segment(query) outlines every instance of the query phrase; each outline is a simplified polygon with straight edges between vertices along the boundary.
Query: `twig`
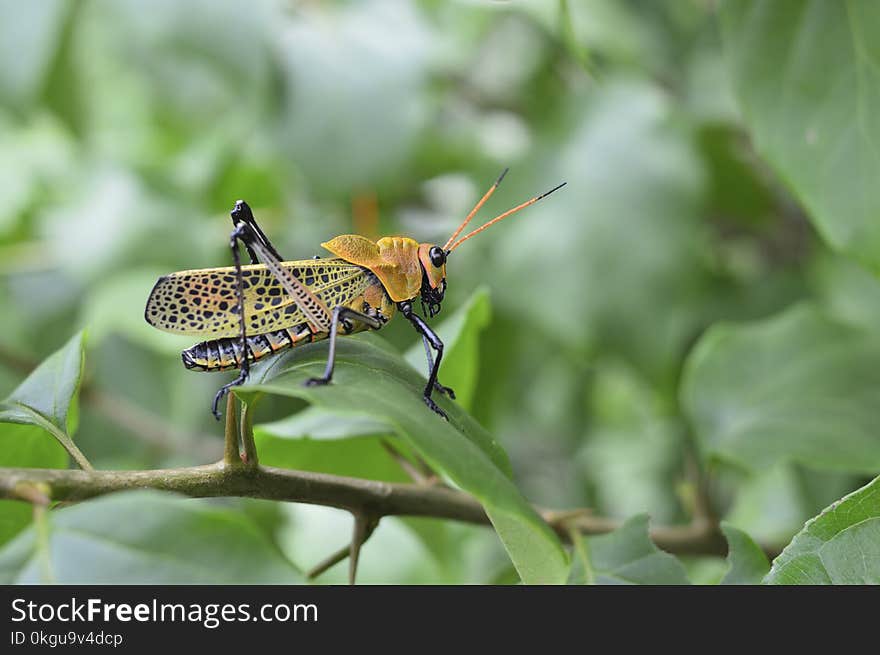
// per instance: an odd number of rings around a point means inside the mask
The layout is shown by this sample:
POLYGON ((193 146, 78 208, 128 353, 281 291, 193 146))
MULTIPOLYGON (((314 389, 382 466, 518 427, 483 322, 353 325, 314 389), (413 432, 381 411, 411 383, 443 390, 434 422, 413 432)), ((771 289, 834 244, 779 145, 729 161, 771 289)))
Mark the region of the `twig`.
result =
POLYGON ((488 520, 480 504, 467 494, 443 487, 393 483, 270 467, 228 467, 221 462, 208 465, 170 469, 105 471, 88 471, 53 469, 0 468, 0 498, 16 498, 15 487, 23 483, 47 483, 53 500, 83 500, 120 491, 136 489, 151 489, 174 492, 193 497, 246 497, 295 502, 333 507, 355 513, 360 512, 379 516, 398 515, 423 516, 454 519, 472 523, 485 524, 488 520))
MULTIPOLYGON (((345 559, 350 557, 356 541, 360 538, 358 549, 368 540, 378 525, 380 519, 373 517, 368 518, 366 522, 366 530, 362 536, 358 537, 358 531, 359 517, 355 514, 354 521, 353 538, 351 544, 347 545, 333 553, 306 573, 307 578, 312 579, 317 577, 345 559)), ((353 585, 357 565, 355 556, 354 571, 350 570, 350 580, 353 585)))
MULTIPOLYGON (((0 498, 20 498, 15 487, 24 483, 49 485, 52 500, 81 500, 129 489, 152 489, 175 492, 193 497, 249 497, 328 506, 373 516, 419 516, 453 520, 489 526, 489 520, 481 505, 469 495, 444 486, 392 483, 262 466, 252 467, 229 467, 221 462, 211 465, 162 470, 130 471, 91 471, 48 469, 0 468, 0 498)), ((652 539, 662 549, 675 554, 726 555, 726 540, 716 526, 700 522, 682 526, 656 527, 651 532, 652 539)), ((566 521, 585 534, 603 534, 619 527, 618 521, 581 512, 579 517, 566 521)), ((547 513, 551 525, 564 540, 569 541, 567 530, 552 513, 547 513)), ((777 555, 780 548, 764 547, 770 557, 777 555)))
POLYGON ((378 519, 370 515, 357 512, 354 516, 354 522, 352 538, 350 546, 349 563, 349 584, 354 586, 356 578, 357 568, 359 560, 360 549, 370 536, 378 524, 378 519))
POLYGON ((340 562, 349 557, 350 553, 350 544, 338 550, 322 561, 306 573, 306 577, 310 579, 316 578, 340 562))

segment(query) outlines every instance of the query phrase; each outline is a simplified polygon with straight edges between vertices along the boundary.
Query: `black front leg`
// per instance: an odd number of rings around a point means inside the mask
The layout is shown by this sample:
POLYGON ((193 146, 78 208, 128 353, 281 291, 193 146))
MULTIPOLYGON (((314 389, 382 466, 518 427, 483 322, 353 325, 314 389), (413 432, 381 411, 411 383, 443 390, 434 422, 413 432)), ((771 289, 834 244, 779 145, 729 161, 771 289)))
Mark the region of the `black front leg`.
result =
MULTIPOLYGON (((456 397, 454 390, 450 387, 440 384, 439 379, 435 379, 434 388, 437 392, 447 396, 454 401, 456 397)), ((422 339, 425 351, 429 371, 433 365, 433 356, 431 350, 431 345, 427 337, 422 333, 422 339)))
POLYGON ((422 336, 427 341, 437 354, 433 361, 429 361, 430 370, 427 384, 423 393, 423 398, 428 407, 448 421, 448 415, 432 400, 431 395, 437 384, 437 377, 443 353, 444 344, 439 337, 422 318, 413 311, 412 302, 406 301, 398 304, 398 308, 404 317, 408 319, 422 336))

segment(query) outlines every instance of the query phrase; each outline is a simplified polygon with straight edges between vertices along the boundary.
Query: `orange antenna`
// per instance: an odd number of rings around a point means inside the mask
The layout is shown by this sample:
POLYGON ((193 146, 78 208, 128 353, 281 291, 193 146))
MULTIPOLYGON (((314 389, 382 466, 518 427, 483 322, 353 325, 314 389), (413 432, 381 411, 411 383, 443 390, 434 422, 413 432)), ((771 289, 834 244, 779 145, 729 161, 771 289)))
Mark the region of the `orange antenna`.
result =
POLYGON ((497 188, 509 170, 509 168, 505 168, 495 182, 478 202, 448 240, 443 249, 448 251, 449 247, 479 210, 483 205, 491 196, 497 188))
MULTIPOLYGON (((448 253, 454 250, 465 241, 488 228, 492 225, 525 208, 537 202, 566 185, 565 181, 554 188, 519 205, 499 215, 455 242, 451 246, 448 245, 444 248, 448 253)), ((458 235, 459 229, 453 237, 458 235)), ((482 200, 478 205, 482 204, 482 200)))

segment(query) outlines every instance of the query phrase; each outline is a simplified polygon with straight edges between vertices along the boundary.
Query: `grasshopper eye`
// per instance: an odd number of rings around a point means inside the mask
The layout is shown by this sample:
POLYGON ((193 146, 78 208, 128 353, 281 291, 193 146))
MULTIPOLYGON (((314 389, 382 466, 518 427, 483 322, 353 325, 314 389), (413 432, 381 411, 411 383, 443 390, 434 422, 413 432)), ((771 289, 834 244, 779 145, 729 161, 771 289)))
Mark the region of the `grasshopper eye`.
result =
POLYGON ((442 266, 446 262, 446 257, 445 253, 441 248, 437 246, 433 246, 429 252, 429 256, 433 265, 438 268, 442 266))

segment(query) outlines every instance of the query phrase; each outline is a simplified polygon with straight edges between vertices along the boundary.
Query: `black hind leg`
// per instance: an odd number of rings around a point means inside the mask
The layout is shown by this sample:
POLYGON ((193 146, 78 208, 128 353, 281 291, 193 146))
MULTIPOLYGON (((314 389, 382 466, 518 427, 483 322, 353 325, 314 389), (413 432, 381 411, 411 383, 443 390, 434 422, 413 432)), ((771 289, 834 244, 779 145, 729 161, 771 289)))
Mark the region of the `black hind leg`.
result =
POLYGON ((247 238, 243 238, 242 241, 248 253, 252 264, 258 264, 260 261, 249 242, 252 241, 257 241, 277 259, 282 262, 284 259, 278 252, 265 234, 259 226, 248 204, 243 199, 236 202, 234 209, 230 213, 233 224, 236 229, 242 224, 246 224, 250 228, 250 232, 247 238))
POLYGON ((248 204, 242 200, 238 200, 230 214, 233 222, 234 228, 230 236, 230 247, 232 254, 235 272, 238 299, 237 306, 240 324, 240 351, 242 355, 241 372, 236 379, 220 388, 214 398, 212 405, 212 413, 218 421, 221 417, 219 404, 230 388, 244 383, 248 380, 250 363, 248 357, 247 339, 243 293, 243 280, 238 242, 240 241, 246 248, 252 263, 260 263, 251 245, 251 243, 258 242, 273 255, 281 261, 282 258, 258 225, 248 204))
MULTIPOLYGON (((219 410, 219 404, 230 388, 242 384, 248 379, 250 363, 248 357, 247 339, 243 293, 243 280, 238 242, 240 239, 249 251, 248 239, 252 237, 251 227, 246 223, 238 223, 230 235, 230 246, 234 263, 237 292, 237 304, 240 326, 240 334, 241 370, 239 376, 231 382, 222 386, 215 395, 212 405, 212 413, 217 420, 221 420, 221 414, 219 410)), ((240 204, 248 206, 240 201, 236 205, 236 210, 233 210, 233 217, 240 204)))

